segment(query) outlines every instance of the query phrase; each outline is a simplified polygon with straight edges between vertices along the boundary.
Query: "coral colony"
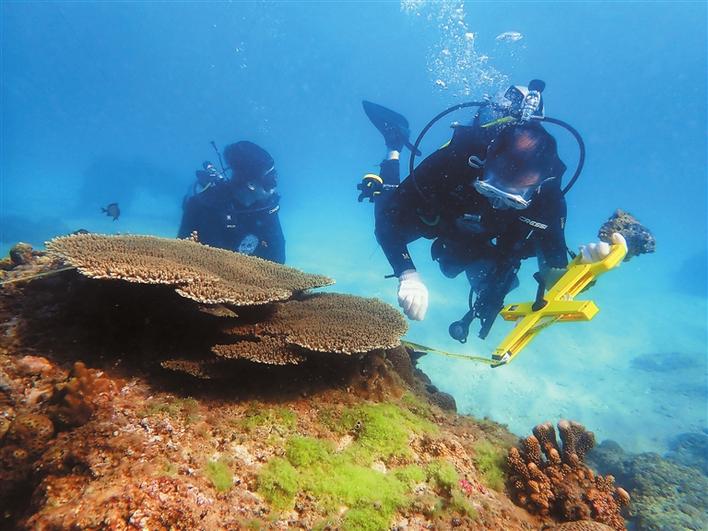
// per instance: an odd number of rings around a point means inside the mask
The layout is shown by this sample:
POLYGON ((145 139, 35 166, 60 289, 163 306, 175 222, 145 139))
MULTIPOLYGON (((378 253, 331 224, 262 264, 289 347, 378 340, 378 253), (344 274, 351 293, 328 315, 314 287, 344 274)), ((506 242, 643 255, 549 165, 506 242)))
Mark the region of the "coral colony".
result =
POLYGON ((541 425, 516 448, 516 438, 498 423, 457 415, 453 398, 437 390, 415 363, 420 354, 400 345, 407 323, 396 310, 376 299, 309 291, 333 283, 331 279, 186 240, 81 234, 49 241, 46 254, 21 245, 0 266, 0 363, 0 527, 82 529, 265 529, 275 524, 280 528, 364 530, 438 528, 523 530, 533 528, 581 531, 625 528, 621 512, 630 497, 608 477, 596 476, 582 461, 595 440, 579 423, 559 422, 561 447, 550 424, 541 425))

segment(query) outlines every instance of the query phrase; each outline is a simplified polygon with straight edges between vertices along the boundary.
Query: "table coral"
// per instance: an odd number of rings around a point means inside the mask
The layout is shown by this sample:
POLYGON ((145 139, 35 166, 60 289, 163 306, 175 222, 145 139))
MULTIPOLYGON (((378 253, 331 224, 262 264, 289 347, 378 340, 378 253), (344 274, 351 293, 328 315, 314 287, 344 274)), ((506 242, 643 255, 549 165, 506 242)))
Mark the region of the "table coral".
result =
POLYGON ((559 521, 595 520, 618 530, 625 530, 625 523, 619 511, 629 503, 629 495, 622 489, 615 486, 613 476, 597 476, 584 463, 584 457, 594 444, 594 435, 577 422, 562 420, 558 424, 562 445, 558 444, 553 426, 549 423, 541 424, 533 429, 534 434, 521 440, 521 448, 510 448, 507 460, 509 471, 509 484, 514 500, 531 512, 559 521))
POLYGON ((162 284, 172 286, 178 294, 198 302, 210 304, 227 303, 238 305, 261 304, 290 298, 294 293, 308 289, 333 284, 332 280, 325 276, 308 274, 295 269, 261 259, 200 244, 194 241, 130 235, 114 236, 91 234, 80 234, 56 238, 47 243, 47 249, 52 255, 62 258, 85 276, 96 279, 116 279, 145 284, 162 284))

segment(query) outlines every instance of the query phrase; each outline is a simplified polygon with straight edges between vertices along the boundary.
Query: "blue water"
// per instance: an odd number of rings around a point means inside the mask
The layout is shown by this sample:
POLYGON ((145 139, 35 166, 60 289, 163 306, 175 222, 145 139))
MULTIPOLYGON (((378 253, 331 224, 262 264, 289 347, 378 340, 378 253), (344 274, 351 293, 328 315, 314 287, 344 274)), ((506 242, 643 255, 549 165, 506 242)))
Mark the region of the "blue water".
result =
MULTIPOLYGON (((202 160, 215 158, 208 141, 223 145, 247 138, 272 152, 280 173, 281 213, 290 265, 337 278, 337 290, 379 297, 395 305, 396 281, 382 279, 390 270, 374 239, 372 205, 357 203, 355 186, 363 174, 375 170, 384 154, 382 140, 360 109, 364 97, 406 114, 415 133, 442 108, 539 77, 546 81, 546 114, 571 122, 583 135, 589 151, 585 171, 568 198, 567 240, 572 247, 596 239, 597 228, 617 208, 627 209, 654 231, 657 253, 639 257, 608 274, 590 293, 602 311, 592 323, 558 325, 547 331, 511 365, 493 371, 480 365, 430 355, 421 362, 437 386, 455 396, 462 412, 494 418, 522 435, 540 421, 571 417, 634 451, 664 451, 674 434, 708 429, 706 387, 706 216, 706 3, 439 3, 413 1, 380 3, 46 3, 2 2, 2 125, 0 173, 0 253, 20 239, 39 246, 50 237, 82 228, 98 232, 130 232, 175 236, 179 222, 182 198, 202 160), (633 359, 647 357, 660 360, 682 359, 669 369, 651 372, 633 359), (111 201, 121 204, 122 217, 114 223, 99 210, 111 201), (520 33, 520 41, 496 40, 507 30, 520 33)), ((465 312, 466 288, 463 280, 447 281, 427 259, 429 243, 422 241, 410 247, 432 296, 427 320, 411 324, 409 339, 450 350, 487 356, 510 327, 499 320, 486 342, 472 338, 464 348, 447 337, 447 325, 465 312)), ((563 159, 573 169, 578 148, 566 134, 556 129, 563 159)), ((428 154, 450 136, 445 120, 427 138, 423 148, 428 154)), ((514 297, 522 301, 533 296, 532 263, 514 297)))

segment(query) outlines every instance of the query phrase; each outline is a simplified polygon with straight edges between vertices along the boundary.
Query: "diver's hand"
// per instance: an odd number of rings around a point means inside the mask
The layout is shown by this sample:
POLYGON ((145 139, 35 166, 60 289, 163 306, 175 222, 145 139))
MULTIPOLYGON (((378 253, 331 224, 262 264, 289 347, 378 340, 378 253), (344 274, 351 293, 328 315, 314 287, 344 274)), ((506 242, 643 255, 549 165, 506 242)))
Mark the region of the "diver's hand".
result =
POLYGON ((403 272, 399 277, 398 302, 407 317, 413 320, 423 320, 427 311, 428 303, 428 291, 426 287, 423 283, 419 274, 414 269, 410 269, 403 272))
MULTIPOLYGON (((611 248, 610 244, 603 242, 598 242, 580 246, 579 250, 581 256, 580 263, 592 263, 600 261, 609 255, 611 248)), ((612 243, 621 245, 627 248, 626 240, 620 233, 616 232, 611 235, 612 243)))

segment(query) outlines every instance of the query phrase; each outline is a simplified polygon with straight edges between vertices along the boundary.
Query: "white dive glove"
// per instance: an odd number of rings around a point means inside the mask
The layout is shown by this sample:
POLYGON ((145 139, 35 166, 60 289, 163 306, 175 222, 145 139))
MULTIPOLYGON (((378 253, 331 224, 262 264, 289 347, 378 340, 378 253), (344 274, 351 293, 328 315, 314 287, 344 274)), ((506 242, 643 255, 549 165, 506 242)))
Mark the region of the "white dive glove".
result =
POLYGON ((428 291, 417 271, 413 269, 403 271, 399 277, 398 302, 407 317, 413 320, 423 320, 427 311, 428 303, 428 291))
MULTIPOLYGON (((580 262, 588 264, 600 261, 609 255, 611 249, 610 244, 603 242, 599 242, 595 243, 580 246, 579 250, 581 257, 580 262)), ((612 234, 611 239, 613 244, 618 244, 622 245, 626 248, 627 246, 625 238, 620 233, 616 232, 612 234)))

